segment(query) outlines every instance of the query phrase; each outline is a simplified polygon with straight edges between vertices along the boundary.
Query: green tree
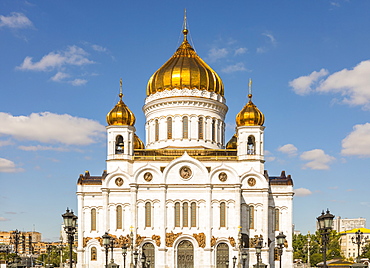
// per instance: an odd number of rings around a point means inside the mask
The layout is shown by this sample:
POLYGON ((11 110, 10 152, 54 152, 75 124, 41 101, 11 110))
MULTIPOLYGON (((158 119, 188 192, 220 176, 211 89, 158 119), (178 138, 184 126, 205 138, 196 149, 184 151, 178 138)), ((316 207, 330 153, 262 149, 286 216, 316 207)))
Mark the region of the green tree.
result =
MULTIPOLYGON (((308 235, 303 235, 301 234, 293 236, 293 245, 294 253, 293 255, 294 259, 302 259, 303 263, 307 263, 308 259, 308 246, 310 250, 310 262, 312 266, 313 266, 322 261, 323 261, 322 248, 322 241, 320 233, 316 232, 315 234, 310 234, 310 243, 308 243, 308 235)), ((342 257, 339 240, 340 236, 337 232, 333 231, 329 234, 329 241, 327 245, 327 260, 335 258, 340 258, 342 257)))
POLYGON ((362 252, 360 256, 363 258, 369 258, 370 260, 370 243, 368 243, 363 247, 362 252))

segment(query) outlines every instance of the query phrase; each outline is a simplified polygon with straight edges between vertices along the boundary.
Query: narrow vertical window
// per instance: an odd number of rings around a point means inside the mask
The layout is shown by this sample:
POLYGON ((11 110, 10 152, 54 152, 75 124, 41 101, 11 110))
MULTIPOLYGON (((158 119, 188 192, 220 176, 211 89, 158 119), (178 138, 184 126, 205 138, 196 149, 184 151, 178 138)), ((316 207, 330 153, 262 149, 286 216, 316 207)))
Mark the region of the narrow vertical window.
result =
POLYGON ((203 117, 199 117, 198 126, 198 139, 204 139, 204 128, 203 117))
POLYGON ((116 141, 115 154, 123 154, 124 152, 124 146, 123 137, 120 135, 119 134, 116 138, 116 141))
POLYGON ((212 127, 211 131, 212 141, 215 142, 216 130, 216 124, 214 118, 212 121, 212 127))
POLYGON ((183 203, 183 227, 187 227, 189 226, 188 223, 188 203, 184 202, 186 203, 183 203))
POLYGON ((280 220, 279 216, 280 218, 280 213, 279 209, 275 209, 275 231, 279 231, 280 224, 280 220))
POLYGON ((254 206, 249 206, 249 229, 254 229, 254 206))
POLYGON ((94 208, 92 209, 91 210, 91 231, 96 231, 96 209, 94 208))
POLYGON ((91 261, 96 261, 97 259, 97 251, 96 247, 92 247, 91 250, 91 261))
POLYGON ((116 229, 122 229, 122 205, 121 207, 120 205, 116 207, 116 229))
POLYGON ((172 118, 170 117, 168 118, 167 119, 167 139, 172 139, 172 118))
POLYGON ((196 227, 196 204, 197 203, 193 202, 191 204, 191 227, 196 227))
POLYGON ((186 139, 188 138, 188 118, 189 117, 185 116, 183 118, 183 138, 186 139))
POLYGON ((177 202, 175 204, 175 227, 180 227, 180 204, 181 203, 177 202))
POLYGON ((220 205, 220 227, 226 227, 226 206, 225 202, 222 202, 220 205))
POLYGON ((145 205, 145 227, 151 227, 151 204, 150 202, 146 202, 145 205))
POLYGON ((254 136, 250 136, 248 137, 247 148, 247 154, 250 155, 254 155, 255 153, 255 140, 254 136))
POLYGON ((155 141, 158 141, 159 139, 159 123, 157 118, 155 121, 155 141))

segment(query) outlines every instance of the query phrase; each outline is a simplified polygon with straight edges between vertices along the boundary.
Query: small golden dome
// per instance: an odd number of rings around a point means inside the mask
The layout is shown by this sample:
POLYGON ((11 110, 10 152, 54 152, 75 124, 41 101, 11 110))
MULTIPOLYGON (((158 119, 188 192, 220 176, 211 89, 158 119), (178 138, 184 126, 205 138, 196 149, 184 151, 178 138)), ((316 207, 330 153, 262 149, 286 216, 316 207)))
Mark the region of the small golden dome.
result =
POLYGON ((141 140, 136 134, 135 132, 134 137, 134 149, 145 149, 144 143, 141 140))
POLYGON ((190 44, 188 43, 187 39, 188 29, 183 29, 184 39, 182 43, 172 57, 160 68, 152 75, 148 82, 146 94, 149 95, 166 90, 178 89, 182 89, 186 88, 191 89, 205 90, 217 93, 223 96, 224 94, 224 87, 221 79, 215 71, 200 58, 190 44))
POLYGON ((238 127, 243 126, 262 126, 264 123, 264 115, 253 103, 251 99, 252 99, 252 94, 248 94, 249 101, 239 113, 237 114, 236 119, 236 123, 238 127))
POLYGON ((121 93, 120 92, 119 97, 120 99, 113 109, 108 113, 106 118, 108 125, 124 125, 133 126, 136 120, 134 115, 132 112, 125 104, 122 100, 123 94, 121 93))
POLYGON ((237 136, 235 133, 230 140, 228 142, 226 146, 226 149, 237 149, 237 136))

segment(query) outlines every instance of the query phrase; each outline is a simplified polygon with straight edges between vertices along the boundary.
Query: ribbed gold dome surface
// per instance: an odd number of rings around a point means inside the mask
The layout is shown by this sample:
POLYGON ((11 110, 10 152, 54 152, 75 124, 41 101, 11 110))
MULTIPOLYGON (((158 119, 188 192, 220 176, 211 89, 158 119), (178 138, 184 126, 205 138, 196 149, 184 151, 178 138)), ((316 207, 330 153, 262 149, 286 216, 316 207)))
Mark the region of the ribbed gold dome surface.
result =
POLYGON ((144 143, 141 140, 135 133, 134 135, 134 149, 145 149, 144 143))
POLYGON ((112 110, 108 113, 106 118, 108 125, 124 125, 133 126, 136 120, 134 115, 132 112, 125 104, 122 100, 123 95, 121 92, 119 95, 120 99, 119 101, 112 110))
POLYGON ((202 60, 188 42, 187 39, 188 29, 183 29, 184 39, 182 43, 172 57, 159 69, 155 72, 149 80, 147 86, 147 96, 164 90, 181 89, 185 88, 211 91, 224 96, 224 87, 221 79, 215 71, 202 60))
POLYGON ((236 119, 236 123, 238 127, 243 126, 262 126, 264 123, 264 115, 253 103, 251 99, 252 99, 252 93, 247 96, 249 97, 249 101, 239 113, 237 114, 236 119))
POLYGON ((237 136, 235 133, 230 140, 228 142, 226 146, 226 149, 237 149, 237 136))

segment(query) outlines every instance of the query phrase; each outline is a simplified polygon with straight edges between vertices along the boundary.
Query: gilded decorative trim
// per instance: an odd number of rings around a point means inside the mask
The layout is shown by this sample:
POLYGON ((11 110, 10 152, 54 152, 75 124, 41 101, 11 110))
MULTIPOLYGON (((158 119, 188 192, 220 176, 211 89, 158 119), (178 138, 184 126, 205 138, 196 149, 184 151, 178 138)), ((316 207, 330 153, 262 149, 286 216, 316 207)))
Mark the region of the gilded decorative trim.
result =
POLYGON ((211 247, 214 247, 216 243, 217 240, 213 235, 210 241, 210 243, 211 247))
POLYGON ((172 247, 174 242, 182 233, 180 233, 174 234, 171 230, 171 233, 166 233, 166 247, 172 247))
POLYGON ((161 243, 160 236, 158 235, 153 235, 152 238, 152 240, 154 240, 157 246, 160 247, 161 243))
POLYGON ((235 239, 232 237, 230 237, 228 238, 231 246, 234 247, 235 247, 235 239))
POLYGON ((201 246, 203 249, 206 245, 206 235, 204 233, 201 233, 197 234, 193 234, 193 236, 197 241, 200 248, 201 246))

